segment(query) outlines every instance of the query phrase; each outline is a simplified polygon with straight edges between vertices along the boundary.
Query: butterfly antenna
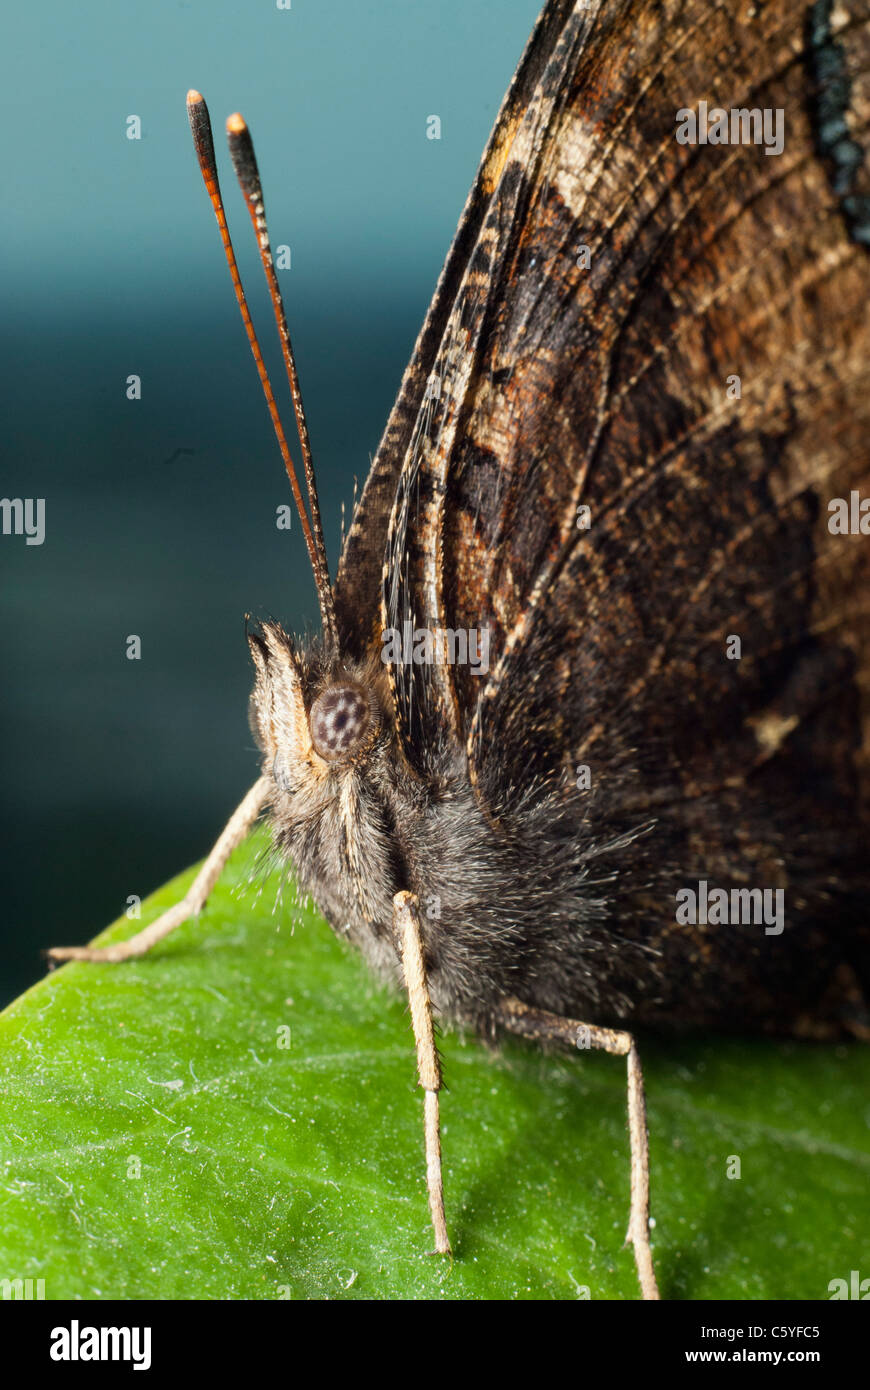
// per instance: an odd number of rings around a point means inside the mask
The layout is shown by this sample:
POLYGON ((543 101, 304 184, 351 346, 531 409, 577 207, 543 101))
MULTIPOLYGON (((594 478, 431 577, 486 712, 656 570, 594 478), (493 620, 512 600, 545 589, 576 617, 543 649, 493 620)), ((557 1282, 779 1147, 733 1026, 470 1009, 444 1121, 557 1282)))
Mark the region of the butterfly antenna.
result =
POLYGON ((318 582, 325 630, 333 645, 337 640, 337 631, 309 434, 285 309, 274 266, 265 212, 262 188, 250 132, 241 115, 236 113, 227 120, 227 134, 231 158, 257 238, 261 262, 266 276, 273 312, 279 335, 293 406, 302 455, 314 540, 322 581, 318 582))
POLYGON ((255 228, 281 340, 299 434, 311 514, 310 522, 247 303, 228 229, 218 178, 210 120, 206 103, 199 92, 192 90, 187 94, 187 110, 200 170, 216 217, 234 289, 301 523, 316 584, 325 638, 331 647, 337 646, 337 627, 308 435, 286 318, 273 266, 258 172, 249 133, 240 116, 231 117, 227 124, 231 156, 255 228))

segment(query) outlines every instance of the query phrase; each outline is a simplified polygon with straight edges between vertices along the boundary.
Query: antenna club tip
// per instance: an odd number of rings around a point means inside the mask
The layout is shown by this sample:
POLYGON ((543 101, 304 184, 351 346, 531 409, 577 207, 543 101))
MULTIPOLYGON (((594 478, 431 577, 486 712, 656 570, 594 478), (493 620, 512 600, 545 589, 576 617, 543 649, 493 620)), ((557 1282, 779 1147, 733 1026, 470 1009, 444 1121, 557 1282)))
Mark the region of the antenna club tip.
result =
POLYGON ((187 92, 186 99, 186 103, 188 107, 202 103, 204 99, 202 95, 198 90, 192 88, 187 92))
POLYGON ((228 135, 240 135, 246 132, 247 128, 246 123, 240 113, 236 112, 229 116, 226 123, 226 128, 228 135))

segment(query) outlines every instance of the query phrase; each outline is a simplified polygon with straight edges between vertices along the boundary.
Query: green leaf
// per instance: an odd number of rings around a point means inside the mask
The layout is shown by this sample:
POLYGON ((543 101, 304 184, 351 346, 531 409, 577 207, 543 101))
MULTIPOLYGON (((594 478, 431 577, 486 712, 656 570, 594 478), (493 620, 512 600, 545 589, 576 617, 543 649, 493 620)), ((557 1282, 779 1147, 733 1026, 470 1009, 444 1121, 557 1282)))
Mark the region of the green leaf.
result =
MULTIPOLYGON (((455 1259, 432 1258, 422 1154, 422 1109, 410 1025, 403 1002, 374 986, 361 962, 312 913, 291 933, 289 910, 275 909, 279 878, 263 876, 265 838, 259 833, 235 855, 206 909, 143 959, 118 966, 74 964, 47 977, 0 1015, 0 1278, 44 1279, 47 1298, 520 1298, 637 1297, 633 1258, 622 1245, 628 1214, 629 1161, 622 1059, 587 1053, 549 1058, 518 1042, 493 1055, 473 1039, 446 1032, 442 1041, 447 1086, 442 1108, 447 1212, 455 1259), (290 1048, 277 1045, 289 1025, 290 1048)), ((870 1054, 866 1048, 713 1040, 667 1043, 642 1038, 651 1134, 655 1258, 663 1297, 828 1298, 828 1281, 870 1268, 861 1233, 867 1210, 870 1054), (740 1179, 725 1176, 730 1154, 741 1158, 740 1179)), ((162 888, 145 906, 143 923, 182 895, 191 873, 162 888)), ((143 925, 121 919, 100 940, 118 939, 143 925)), ((50 927, 52 941, 64 941, 61 920, 50 927)))

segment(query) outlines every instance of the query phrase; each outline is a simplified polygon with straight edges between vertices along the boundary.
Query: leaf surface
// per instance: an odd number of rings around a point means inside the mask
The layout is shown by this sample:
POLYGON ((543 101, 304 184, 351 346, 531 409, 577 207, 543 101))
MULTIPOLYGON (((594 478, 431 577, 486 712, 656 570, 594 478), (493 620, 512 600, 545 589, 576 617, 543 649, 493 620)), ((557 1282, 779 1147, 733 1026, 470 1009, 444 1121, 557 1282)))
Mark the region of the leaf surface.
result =
MULTIPOLYGON (((447 1214, 455 1258, 433 1258, 423 1166, 421 1093, 416 1087, 413 1039, 404 1002, 373 984, 363 964, 313 912, 293 908, 277 874, 264 875, 267 840, 261 831, 236 853, 202 916, 178 929, 147 957, 118 966, 72 964, 46 977, 0 1015, 0 1278, 44 1279, 46 1298, 306 1298, 591 1299, 637 1297, 633 1257, 623 1243, 628 1214, 629 1158, 622 1059, 590 1053, 548 1057, 518 1041, 493 1054, 472 1038, 445 1031, 442 1120, 447 1214)), ((829 1298, 828 1281, 870 1268, 867 1240, 870 1049, 747 1040, 642 1040, 651 1136, 655 1261, 664 1298, 829 1298), (726 1176, 734 1157, 740 1159, 740 1178, 726 1176)), ((100 941, 127 936, 184 893, 191 870, 144 903, 141 924, 120 919, 100 941)), ((46 943, 64 940, 61 920, 45 930, 46 943)))

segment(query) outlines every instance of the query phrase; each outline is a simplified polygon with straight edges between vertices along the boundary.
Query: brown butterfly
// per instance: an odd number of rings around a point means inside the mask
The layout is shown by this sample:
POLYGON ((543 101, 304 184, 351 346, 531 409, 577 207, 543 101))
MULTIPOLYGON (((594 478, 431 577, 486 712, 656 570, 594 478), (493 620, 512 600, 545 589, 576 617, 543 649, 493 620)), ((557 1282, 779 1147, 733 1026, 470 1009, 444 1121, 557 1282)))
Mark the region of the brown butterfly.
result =
MULTIPOLYGON (((249 633, 256 674, 252 713, 263 773, 233 816, 185 899, 123 946, 52 951, 53 959, 121 960, 144 952, 203 905, 229 854, 268 804, 276 843, 335 929, 356 942, 377 971, 408 991, 425 1099, 427 1170, 437 1249, 449 1250, 441 1182, 434 1013, 469 1024, 487 1038, 508 1031, 627 1055, 632 1172, 630 1231, 644 1297, 658 1297, 648 1237, 648 1140, 634 1026, 746 1030, 830 1037, 866 1029, 870 950, 867 860, 868 547, 870 478, 870 169, 867 146, 870 15, 867 4, 739 3, 725 7, 661 0, 550 0, 540 17, 499 115, 330 585, 298 381, 273 270, 253 150, 241 117, 229 120, 231 147, 278 311, 307 481, 309 517, 284 446, 321 602, 322 637, 298 645, 274 622, 249 633)), ((189 106, 201 164, 228 246, 204 102, 192 93, 189 106)))

